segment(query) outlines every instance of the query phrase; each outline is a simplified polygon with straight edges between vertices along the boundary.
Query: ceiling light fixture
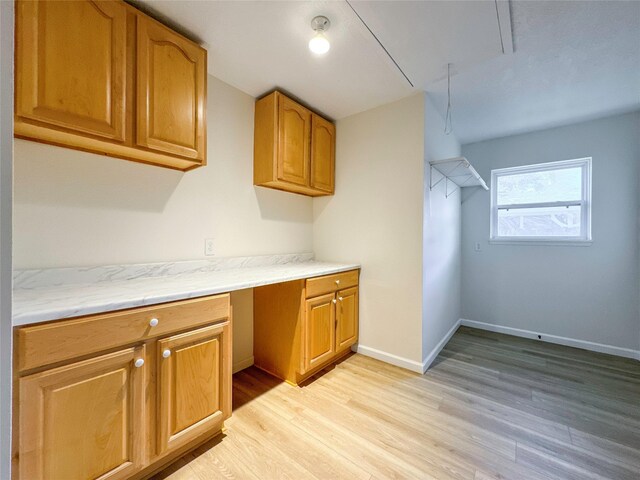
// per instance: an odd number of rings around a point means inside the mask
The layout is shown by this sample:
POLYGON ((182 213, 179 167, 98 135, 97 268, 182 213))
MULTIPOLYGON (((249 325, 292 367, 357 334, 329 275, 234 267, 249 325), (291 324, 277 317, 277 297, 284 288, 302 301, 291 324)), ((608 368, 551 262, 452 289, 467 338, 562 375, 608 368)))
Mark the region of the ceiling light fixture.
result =
POLYGON ((322 55, 328 52, 330 48, 330 43, 324 34, 328 29, 330 25, 330 22, 328 18, 324 16, 316 16, 311 22, 311 27, 317 34, 310 40, 308 45, 311 52, 322 55))

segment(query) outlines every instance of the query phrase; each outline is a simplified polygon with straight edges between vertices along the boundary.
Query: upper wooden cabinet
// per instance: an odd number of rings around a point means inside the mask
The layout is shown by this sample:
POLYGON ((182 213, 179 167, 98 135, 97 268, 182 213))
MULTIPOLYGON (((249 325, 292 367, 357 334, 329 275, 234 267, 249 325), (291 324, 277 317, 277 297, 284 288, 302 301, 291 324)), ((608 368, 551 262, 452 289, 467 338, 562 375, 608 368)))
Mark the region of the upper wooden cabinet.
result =
POLYGON ((278 180, 291 183, 305 187, 309 185, 309 172, 310 146, 309 137, 311 130, 311 112, 295 102, 283 96, 279 98, 278 111, 279 126, 278 131, 277 172, 278 180))
POLYGON ((332 195, 334 190, 335 140, 335 128, 333 124, 279 92, 276 91, 256 101, 255 112, 254 145, 254 184, 286 191, 313 196, 332 195))
POLYGON ((26 2, 18 2, 16 56, 16 112, 20 121, 28 119, 60 127, 82 134, 89 134, 121 142, 125 141, 125 80, 127 69, 126 46, 127 24, 127 9, 121 4, 113 2, 26 2))
POLYGON ((333 194, 334 190, 335 147, 335 125, 316 114, 312 114, 311 160, 311 187, 329 194, 333 194))
POLYGON ((155 151, 190 158, 204 162, 205 142, 206 51, 160 24, 139 17, 137 33, 137 101, 137 144, 155 151))
POLYGON ((18 1, 16 16, 15 121, 14 131, 17 137, 183 170, 205 165, 206 143, 206 51, 202 48, 120 0, 92 1, 88 0, 56 1, 18 1))

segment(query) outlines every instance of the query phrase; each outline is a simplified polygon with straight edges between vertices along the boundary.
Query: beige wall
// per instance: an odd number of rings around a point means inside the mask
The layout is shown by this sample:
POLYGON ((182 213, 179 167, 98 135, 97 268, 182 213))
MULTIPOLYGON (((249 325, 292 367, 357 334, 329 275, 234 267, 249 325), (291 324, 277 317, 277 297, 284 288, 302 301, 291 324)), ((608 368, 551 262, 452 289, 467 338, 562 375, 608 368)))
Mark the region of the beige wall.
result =
MULTIPOLYGON (((15 268, 31 268, 181 260, 204 258, 204 238, 214 237, 216 255, 226 256, 315 251, 318 259, 363 263, 361 282, 361 322, 360 351, 418 371, 423 360, 422 303, 425 95, 421 93, 337 122, 337 149, 336 196, 316 199, 252 186, 254 99, 213 77, 209 78, 208 133, 208 166, 187 174, 86 153, 19 140, 15 147, 15 268)), ((231 296, 234 309, 234 363, 237 367, 252 360, 252 291, 241 291, 231 296)))
POLYGON ((186 173, 20 140, 15 142, 15 240, 14 259, 16 268, 95 265, 120 263, 166 261, 204 258, 204 238, 214 237, 216 255, 225 256, 312 252, 312 198, 252 186, 254 98, 213 77, 209 77, 208 124, 208 166, 186 173))
POLYGON ((364 267, 361 274, 360 305, 360 334, 359 351, 416 370, 422 363, 422 239, 424 167, 424 94, 420 94, 337 121, 337 136, 336 195, 314 200, 314 250, 318 259, 360 262, 364 267))
MULTIPOLYGON (((253 98, 213 77, 209 77, 208 122, 208 166, 184 173, 86 153, 20 140, 15 143, 14 268, 35 268, 181 260, 204 258, 204 238, 214 238, 216 256, 227 256, 309 252, 313 250, 312 237, 313 208, 311 198, 255 187, 252 181, 253 157, 253 98)), ((240 355, 250 351, 252 338, 250 313, 252 296, 240 293, 235 296, 235 351, 240 355)), ((247 360, 236 355, 235 362, 247 360)))

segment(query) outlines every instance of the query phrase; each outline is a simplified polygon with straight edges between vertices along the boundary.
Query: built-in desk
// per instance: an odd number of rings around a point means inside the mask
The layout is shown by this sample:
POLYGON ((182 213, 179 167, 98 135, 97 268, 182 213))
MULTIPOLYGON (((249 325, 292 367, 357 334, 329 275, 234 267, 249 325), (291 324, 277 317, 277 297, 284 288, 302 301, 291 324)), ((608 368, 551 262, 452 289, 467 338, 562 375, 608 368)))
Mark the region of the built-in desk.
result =
POLYGON ((99 478, 107 480, 144 478, 223 430, 224 421, 231 415, 233 310, 229 292, 254 287, 254 349, 257 366, 295 384, 344 354, 357 339, 359 265, 314 262, 311 255, 280 255, 159 264, 129 265, 68 269, 17 271, 14 276, 14 456, 16 478, 32 480, 51 478, 99 478), (283 352, 288 352, 289 365, 283 365, 283 352))

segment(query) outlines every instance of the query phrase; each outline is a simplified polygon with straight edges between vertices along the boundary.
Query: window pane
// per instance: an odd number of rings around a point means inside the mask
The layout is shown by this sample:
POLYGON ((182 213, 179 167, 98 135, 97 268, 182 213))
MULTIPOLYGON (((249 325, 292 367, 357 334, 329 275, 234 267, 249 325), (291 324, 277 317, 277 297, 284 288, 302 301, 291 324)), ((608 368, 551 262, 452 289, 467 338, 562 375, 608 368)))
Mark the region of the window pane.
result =
POLYGON ((582 167, 571 167, 569 168, 519 174, 501 176, 497 177, 497 204, 499 205, 581 200, 582 196, 582 167))
POLYGON ((527 236, 525 237, 581 236, 581 206, 571 206, 569 207, 523 208, 504 210, 498 210, 498 236, 516 237, 527 236))

